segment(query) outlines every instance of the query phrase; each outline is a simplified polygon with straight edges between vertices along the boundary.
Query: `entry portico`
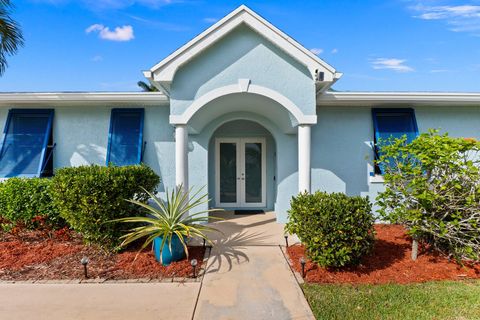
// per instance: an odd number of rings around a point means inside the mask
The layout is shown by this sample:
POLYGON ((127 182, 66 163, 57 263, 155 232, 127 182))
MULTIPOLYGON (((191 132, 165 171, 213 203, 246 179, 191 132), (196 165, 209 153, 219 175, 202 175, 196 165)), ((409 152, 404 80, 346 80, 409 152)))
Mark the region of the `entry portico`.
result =
MULTIPOLYGON (((275 140, 276 156, 273 162, 265 162, 267 166, 272 165, 276 167, 274 190, 273 209, 285 211, 287 203, 281 199, 289 199, 292 194, 305 191, 310 192, 311 184, 311 125, 317 124, 316 107, 316 96, 330 87, 341 75, 323 61, 245 6, 241 6, 181 48, 144 73, 150 82, 170 98, 170 122, 175 128, 175 185, 208 185, 208 147, 214 130, 229 120, 250 120, 267 128, 266 118, 270 124, 270 132, 275 140), (297 178, 293 189, 291 178, 296 172, 297 178), (217 126, 211 126, 220 119, 217 126), (297 135, 295 143, 290 143, 297 135)), ((237 180, 246 180, 244 170, 239 170, 237 180)), ((215 190, 214 198, 219 197, 219 190, 215 190)), ((264 182, 258 184, 264 188, 268 185, 264 182)), ((223 203, 220 199, 216 199, 216 204, 223 203)), ((240 202, 234 201, 231 206, 235 206, 240 202)), ((221 175, 218 169, 213 175, 221 175)), ((257 203, 266 203, 265 198, 257 203)), ((243 201, 244 206, 250 206, 243 201)))

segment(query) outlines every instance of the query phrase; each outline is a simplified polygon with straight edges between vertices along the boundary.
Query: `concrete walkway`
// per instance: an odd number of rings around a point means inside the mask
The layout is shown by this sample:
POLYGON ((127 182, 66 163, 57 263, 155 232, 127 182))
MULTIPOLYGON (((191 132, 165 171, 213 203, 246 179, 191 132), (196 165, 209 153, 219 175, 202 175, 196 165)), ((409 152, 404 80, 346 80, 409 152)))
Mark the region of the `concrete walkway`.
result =
POLYGON ((146 319, 203 319, 207 320, 224 319, 314 319, 309 307, 278 245, 283 243, 283 225, 277 224, 273 213, 247 216, 236 216, 231 213, 218 213, 227 219, 214 225, 223 231, 224 235, 214 234, 214 241, 216 245, 212 250, 203 282, 173 283, 50 284, 0 284, 0 319, 146 319))
POLYGON ((122 284, 117 283, 113 284, 0 284, 0 319, 4 320, 15 319, 61 320, 70 319, 87 319, 91 320, 102 319, 140 319, 144 320, 149 319, 191 319, 200 285, 200 283, 128 283, 122 284))
POLYGON ((194 319, 204 320, 211 319, 315 319, 285 259, 279 246, 284 240, 283 225, 277 224, 273 212, 260 215, 240 216, 229 213, 218 213, 228 220, 214 223, 216 227, 224 232, 225 236, 216 235, 216 244, 212 250, 196 309, 194 319))

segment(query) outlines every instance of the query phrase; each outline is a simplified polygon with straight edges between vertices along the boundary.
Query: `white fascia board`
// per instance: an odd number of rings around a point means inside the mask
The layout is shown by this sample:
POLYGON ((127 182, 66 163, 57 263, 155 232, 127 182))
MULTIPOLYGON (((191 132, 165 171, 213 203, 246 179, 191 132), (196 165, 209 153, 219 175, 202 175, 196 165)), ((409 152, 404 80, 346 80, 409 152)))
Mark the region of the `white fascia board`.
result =
POLYGON ((317 56, 281 31, 247 7, 242 5, 231 13, 203 32, 198 36, 180 48, 156 65, 150 69, 151 74, 144 73, 146 76, 153 75, 153 80, 161 82, 168 82, 173 80, 174 75, 178 68, 220 39, 242 23, 247 25, 286 52, 301 63, 308 67, 313 77, 316 70, 327 71, 325 81, 332 81, 335 76, 335 69, 322 60, 317 56))
POLYGON ((66 105, 91 105, 104 104, 131 105, 169 105, 169 100, 165 95, 160 93, 144 92, 72 92, 62 92, 56 93, 53 92, 49 93, 0 93, 0 106, 31 105, 66 105))
POLYGON ((316 90, 316 96, 322 95, 325 92, 333 86, 343 75, 343 73, 337 72, 336 71, 333 75, 333 80, 331 81, 325 82, 327 81, 317 81, 315 82, 316 90))
POLYGON ((317 97, 317 106, 333 106, 337 105, 344 106, 374 106, 402 104, 421 105, 435 106, 462 105, 476 105, 480 106, 480 93, 439 92, 326 92, 317 97))

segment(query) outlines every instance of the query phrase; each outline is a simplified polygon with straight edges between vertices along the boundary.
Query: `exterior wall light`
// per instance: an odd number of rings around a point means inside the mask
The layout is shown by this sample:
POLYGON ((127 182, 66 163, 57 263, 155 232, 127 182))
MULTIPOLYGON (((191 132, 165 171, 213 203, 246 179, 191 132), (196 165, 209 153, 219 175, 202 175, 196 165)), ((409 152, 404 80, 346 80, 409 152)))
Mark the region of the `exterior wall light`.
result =
POLYGON ((325 77, 325 73, 323 72, 319 72, 318 68, 315 72, 316 81, 323 82, 325 77))

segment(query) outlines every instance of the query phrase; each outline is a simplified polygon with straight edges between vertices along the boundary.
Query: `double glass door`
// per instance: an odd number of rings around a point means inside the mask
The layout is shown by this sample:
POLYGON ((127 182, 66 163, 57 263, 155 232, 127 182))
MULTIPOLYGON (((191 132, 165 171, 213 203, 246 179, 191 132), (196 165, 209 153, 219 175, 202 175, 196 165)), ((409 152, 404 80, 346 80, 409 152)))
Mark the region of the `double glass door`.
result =
POLYGON ((265 138, 216 138, 216 205, 220 207, 265 207, 266 164, 265 138))

